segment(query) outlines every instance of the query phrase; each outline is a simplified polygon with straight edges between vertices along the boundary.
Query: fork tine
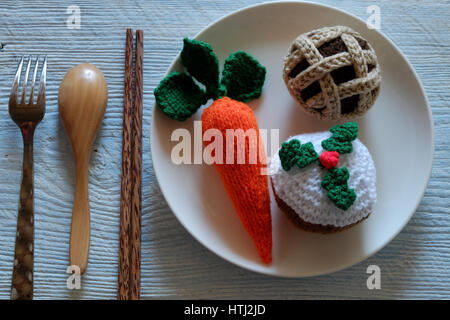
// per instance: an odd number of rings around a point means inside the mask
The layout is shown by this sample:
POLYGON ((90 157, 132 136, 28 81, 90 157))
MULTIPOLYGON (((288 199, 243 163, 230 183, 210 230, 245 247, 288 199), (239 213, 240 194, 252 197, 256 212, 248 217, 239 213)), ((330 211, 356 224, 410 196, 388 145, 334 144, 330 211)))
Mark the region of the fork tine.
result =
POLYGON ((36 79, 38 69, 39 61, 39 56, 38 56, 35 61, 35 67, 34 69, 32 81, 31 88, 30 96, 29 101, 29 105, 32 105, 33 103, 34 90, 36 79))
POLYGON ((29 73, 32 61, 31 56, 29 56, 27 65, 25 74, 23 86, 22 93, 21 103, 22 105, 25 104, 26 95, 28 78, 29 78, 29 73))
POLYGON ((41 73, 39 86, 38 91, 37 103, 39 106, 40 107, 45 107, 45 97, 46 81, 47 61, 47 56, 45 56, 44 59, 41 73))
POLYGON ((17 68, 10 94, 9 105, 12 105, 17 103, 17 98, 18 90, 20 82, 20 77, 21 75, 24 58, 22 55, 22 57, 17 68))

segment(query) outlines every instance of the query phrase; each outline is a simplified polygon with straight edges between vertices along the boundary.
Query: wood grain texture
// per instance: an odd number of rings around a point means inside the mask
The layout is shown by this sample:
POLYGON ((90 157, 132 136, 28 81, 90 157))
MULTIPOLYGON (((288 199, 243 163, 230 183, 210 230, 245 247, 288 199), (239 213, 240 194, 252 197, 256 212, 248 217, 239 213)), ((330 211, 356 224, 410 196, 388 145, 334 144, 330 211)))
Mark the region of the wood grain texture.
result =
POLYGON ((143 85, 143 30, 137 30, 135 40, 135 65, 134 98, 133 134, 132 147, 132 181, 131 212, 130 253, 130 294, 129 298, 132 300, 140 300, 140 294, 141 240, 142 189, 142 125, 143 103, 142 97, 143 85))
POLYGON ((121 300, 126 300, 129 298, 130 278, 130 240, 131 218, 131 203, 132 181, 132 170, 131 166, 132 154, 132 143, 133 103, 133 93, 132 89, 133 75, 132 65, 133 57, 133 30, 127 29, 126 31, 124 83, 123 116, 122 154, 121 181, 120 216, 119 246, 118 287, 118 291, 117 298, 121 300))
POLYGON ((249 0, 189 1, 162 0, 124 2, 112 1, 7 0, 0 3, 0 169, 0 298, 8 300, 13 262, 17 206, 19 199, 22 153, 20 132, 8 116, 7 107, 9 91, 19 56, 23 54, 47 54, 49 59, 46 115, 35 135, 35 224, 34 299, 115 299, 117 294, 118 247, 119 239, 121 161, 123 107, 124 33, 126 28, 143 29, 146 35, 145 43, 143 97, 143 136, 141 297, 155 299, 169 298, 280 299, 347 298, 450 298, 450 172, 450 147, 448 140, 450 133, 450 39, 449 28, 450 6, 448 1, 416 0, 377 1, 367 0, 318 1, 347 11, 363 19, 368 19, 367 7, 376 4, 381 8, 381 31, 391 39, 409 59, 422 81, 432 108, 435 127, 435 157, 432 176, 424 197, 415 214, 403 231, 388 245, 372 257, 350 268, 330 275, 301 279, 285 279, 260 275, 237 267, 221 259, 198 243, 180 224, 168 207, 161 193, 152 168, 149 139, 151 112, 154 105, 153 91, 182 46, 182 36, 192 37, 213 21, 235 10, 260 1, 249 0), (89 169, 91 216, 91 242, 88 273, 82 277, 81 290, 68 290, 66 286, 70 225, 75 179, 71 149, 57 114, 57 92, 60 81, 70 67, 85 61, 97 65, 103 72, 108 82, 109 94, 107 111, 94 144, 89 169), (380 266, 382 274, 382 290, 368 290, 366 268, 372 264, 380 266), (77 4, 81 10, 81 29, 66 28, 67 6, 77 4))
POLYGON ((70 265, 74 265, 79 267, 81 274, 85 273, 87 267, 90 242, 90 218, 88 182, 89 162, 93 142, 100 126, 106 109, 108 93, 106 81, 101 71, 94 65, 87 63, 83 63, 75 66, 68 71, 59 85, 58 98, 58 107, 59 115, 71 144, 76 170, 76 182, 72 213, 70 244, 69 254, 70 258, 70 265))
POLYGON ((34 186, 33 153, 33 139, 36 123, 29 123, 27 124, 21 124, 21 128, 23 139, 23 154, 22 181, 20 191, 20 198, 18 212, 17 227, 15 243, 14 263, 11 286, 11 299, 16 300, 33 300, 33 268, 34 246, 34 186))

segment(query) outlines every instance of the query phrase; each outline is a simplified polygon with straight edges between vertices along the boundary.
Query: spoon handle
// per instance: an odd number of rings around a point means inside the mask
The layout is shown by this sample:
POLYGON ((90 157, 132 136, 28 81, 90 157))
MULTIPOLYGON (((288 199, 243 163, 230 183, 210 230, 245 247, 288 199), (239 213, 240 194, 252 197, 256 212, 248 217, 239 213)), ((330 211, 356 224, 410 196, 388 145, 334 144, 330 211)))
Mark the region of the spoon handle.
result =
POLYGON ((70 264, 72 265, 79 266, 81 275, 85 273, 87 266, 89 250, 90 234, 90 215, 88 189, 88 159, 84 159, 76 164, 76 185, 75 196, 72 214, 71 232, 70 241, 70 264))

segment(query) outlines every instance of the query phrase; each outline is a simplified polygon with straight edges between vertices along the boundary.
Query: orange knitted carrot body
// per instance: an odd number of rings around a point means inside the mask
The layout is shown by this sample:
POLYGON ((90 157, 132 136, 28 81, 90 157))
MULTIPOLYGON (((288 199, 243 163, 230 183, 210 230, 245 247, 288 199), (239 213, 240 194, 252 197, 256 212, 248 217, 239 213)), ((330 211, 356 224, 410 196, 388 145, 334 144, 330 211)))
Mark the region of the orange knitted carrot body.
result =
MULTIPOLYGON (((223 139, 223 163, 215 163, 216 168, 235 209, 239 216, 242 223, 256 245, 259 254, 263 262, 268 263, 272 261, 272 229, 270 207, 270 199, 267 176, 261 173, 266 166, 265 152, 260 138, 258 126, 252 110, 244 103, 225 97, 216 101, 202 113, 202 127, 203 133, 209 129, 216 129, 221 131, 223 139), (243 145, 241 139, 237 138, 239 132, 248 134, 243 145), (232 135, 233 130, 237 135, 232 135)), ((205 141, 205 147, 214 141, 205 141)))

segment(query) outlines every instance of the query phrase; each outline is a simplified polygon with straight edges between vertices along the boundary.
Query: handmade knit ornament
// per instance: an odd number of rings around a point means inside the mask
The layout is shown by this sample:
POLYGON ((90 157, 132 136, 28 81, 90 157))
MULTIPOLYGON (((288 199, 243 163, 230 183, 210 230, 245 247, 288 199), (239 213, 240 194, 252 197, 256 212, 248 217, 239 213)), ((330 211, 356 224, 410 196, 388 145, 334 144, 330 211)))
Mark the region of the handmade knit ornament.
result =
MULTIPOLYGON (((257 122, 252 110, 242 102, 260 97, 264 83, 266 70, 256 59, 242 51, 232 53, 225 61, 221 79, 219 82, 219 67, 218 60, 210 45, 201 41, 185 39, 181 60, 188 74, 182 73, 172 73, 161 81, 154 94, 158 105, 167 116, 175 120, 184 121, 209 99, 217 99, 202 113, 202 123, 203 137, 210 128, 212 132, 220 131, 222 138, 222 150, 213 149, 211 153, 215 159, 214 163, 230 199, 244 227, 253 240, 262 261, 269 264, 272 259, 272 228, 270 206, 270 196, 267 177, 264 173, 266 168, 265 154, 257 122), (192 78, 203 85, 205 89, 200 88, 192 78), (228 137, 230 129, 235 133, 228 137), (244 137, 250 131, 250 137, 244 137), (251 155, 256 155, 254 162, 251 155), (233 149, 227 149, 230 144, 233 149)), ((213 141, 204 141, 205 149, 213 147, 213 141)))
POLYGON ((352 119, 363 116, 374 103, 379 93, 381 80, 380 69, 375 52, 368 42, 352 29, 344 26, 327 27, 303 34, 297 37, 291 45, 284 62, 283 77, 286 85, 291 95, 305 111, 316 116, 321 119, 337 120, 342 119, 352 119))
MULTIPOLYGON (((270 199, 267 176, 261 173, 266 166, 265 154, 259 132, 258 125, 252 110, 244 103, 225 97, 216 101, 202 113, 202 129, 204 134, 208 129, 217 129, 221 131, 223 139, 223 162, 214 164, 237 213, 243 225, 253 240, 263 262, 268 263, 272 260, 271 250, 272 246, 272 230, 270 206, 270 199), (235 136, 228 136, 226 131, 232 129, 243 134, 249 130, 255 134, 255 139, 246 140, 245 145, 235 143, 228 139, 235 139, 235 136), (239 150, 245 154, 245 164, 240 164, 238 160, 239 148, 246 150, 239 150), (225 148, 229 143, 234 144, 233 153, 230 158, 229 150, 225 148), (250 154, 258 155, 255 164, 250 162, 250 154)), ((212 142, 204 141, 206 147, 212 142)))
POLYGON ((339 153, 345 154, 353 151, 352 141, 356 139, 358 134, 358 126, 355 121, 340 125, 336 125, 329 130, 333 134, 330 138, 323 140, 321 144, 323 148, 328 151, 324 152, 319 156, 314 149, 313 143, 309 142, 302 145, 298 139, 293 139, 282 144, 279 154, 281 165, 285 171, 289 171, 294 165, 303 168, 314 162, 318 161, 324 168, 329 169, 320 185, 327 191, 328 198, 339 208, 345 211, 353 204, 356 198, 356 194, 354 190, 349 188, 347 182, 349 175, 347 168, 335 168, 339 160, 339 153))
POLYGON ((269 171, 275 198, 279 207, 294 224, 305 230, 323 233, 336 232, 352 226, 368 217, 373 210, 376 202, 376 171, 374 163, 369 151, 359 139, 352 140, 353 151, 345 154, 339 154, 338 164, 333 168, 327 169, 320 159, 325 154, 334 153, 323 148, 323 142, 332 137, 333 133, 329 131, 299 134, 289 138, 286 142, 299 141, 303 145, 310 142, 319 156, 319 161, 302 168, 295 165, 287 172, 283 167, 279 152, 275 153, 270 162, 269 171), (342 195, 341 199, 353 198, 351 190, 357 195, 350 207, 346 210, 339 208, 345 206, 344 202, 339 199, 338 194, 342 195))
POLYGON ((219 61, 212 48, 208 43, 196 40, 185 39, 183 49, 180 56, 183 65, 188 74, 173 72, 162 80, 154 92, 157 105, 169 118, 180 121, 184 121, 197 111, 209 99, 216 99, 225 96, 244 102, 257 98, 261 95, 266 73, 266 69, 259 62, 246 52, 240 51, 233 53, 225 60, 221 80, 219 70, 219 61), (205 90, 198 86, 194 80, 203 85, 205 90))

